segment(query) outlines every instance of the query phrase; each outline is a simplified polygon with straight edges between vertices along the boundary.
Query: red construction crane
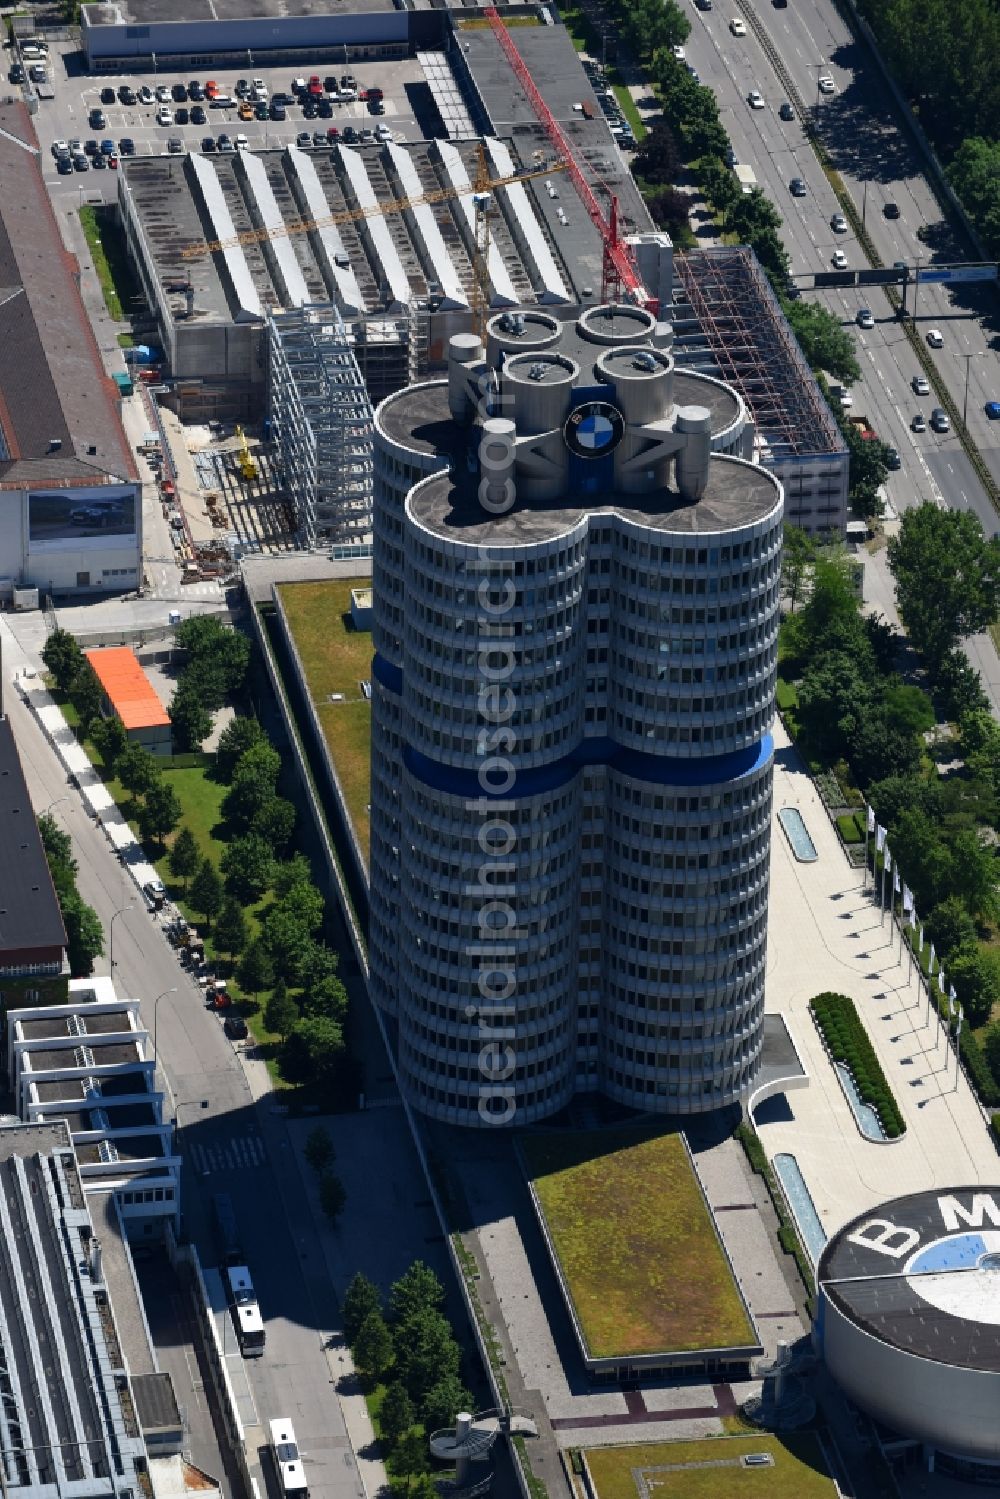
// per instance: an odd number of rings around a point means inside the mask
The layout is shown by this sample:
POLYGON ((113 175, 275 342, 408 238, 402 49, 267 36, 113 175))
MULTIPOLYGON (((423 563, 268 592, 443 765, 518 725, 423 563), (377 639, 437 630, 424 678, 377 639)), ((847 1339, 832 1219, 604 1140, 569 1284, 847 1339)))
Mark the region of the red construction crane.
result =
POLYGON ((530 73, 496 7, 490 6, 483 9, 494 34, 559 157, 564 164, 591 219, 601 236, 603 245, 602 301, 619 301, 624 296, 643 305, 650 302, 628 247, 620 236, 617 196, 611 195, 610 220, 606 217, 576 158, 566 135, 542 97, 530 73))

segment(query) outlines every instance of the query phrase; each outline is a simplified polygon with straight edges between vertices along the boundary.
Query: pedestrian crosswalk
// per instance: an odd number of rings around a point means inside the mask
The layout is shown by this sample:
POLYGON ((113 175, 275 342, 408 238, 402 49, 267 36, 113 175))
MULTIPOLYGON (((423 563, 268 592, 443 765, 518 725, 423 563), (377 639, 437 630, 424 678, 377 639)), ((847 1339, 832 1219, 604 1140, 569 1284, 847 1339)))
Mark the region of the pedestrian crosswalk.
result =
POLYGON ((186 1147, 186 1153, 195 1169, 203 1176, 214 1172, 256 1168, 266 1164, 267 1154, 263 1140, 258 1135, 233 1136, 228 1140, 205 1144, 195 1142, 186 1147))

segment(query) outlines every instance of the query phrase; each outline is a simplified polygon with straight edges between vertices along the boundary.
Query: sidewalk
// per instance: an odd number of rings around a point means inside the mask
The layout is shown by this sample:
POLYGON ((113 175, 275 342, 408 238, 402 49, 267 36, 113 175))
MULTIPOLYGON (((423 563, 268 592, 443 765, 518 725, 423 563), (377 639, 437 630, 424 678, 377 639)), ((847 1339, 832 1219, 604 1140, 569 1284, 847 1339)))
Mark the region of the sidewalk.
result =
POLYGON ((887 913, 882 921, 875 896, 862 888, 862 873, 851 868, 808 772, 779 722, 776 727, 775 813, 784 806, 798 806, 819 855, 816 863, 796 863, 778 822, 773 831, 766 1009, 783 1014, 811 1079, 808 1087, 786 1097, 781 1117, 764 1105, 758 1129, 769 1158, 783 1150, 796 1157, 828 1236, 850 1217, 897 1195, 937 1187, 993 1181, 1000 1177, 1000 1165, 982 1109, 960 1069, 935 1008, 930 1011, 917 969, 900 950, 899 934, 887 913), (892 1143, 874 1143, 863 1139, 808 1010, 809 1000, 826 989, 845 993, 855 1001, 906 1123, 906 1134, 892 1143))

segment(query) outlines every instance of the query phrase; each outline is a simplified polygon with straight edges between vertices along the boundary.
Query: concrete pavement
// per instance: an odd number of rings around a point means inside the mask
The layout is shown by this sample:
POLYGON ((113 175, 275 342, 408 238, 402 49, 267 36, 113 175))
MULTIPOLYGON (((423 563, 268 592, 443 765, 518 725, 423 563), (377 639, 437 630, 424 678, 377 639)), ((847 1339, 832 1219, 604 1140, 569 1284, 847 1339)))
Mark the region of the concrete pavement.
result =
POLYGON ((794 1154, 828 1236, 852 1216, 900 1193, 997 1179, 1000 1166, 983 1111, 960 1069, 935 1010, 931 1013, 916 971, 899 952, 899 937, 887 915, 883 923, 871 891, 863 892, 861 873, 851 868, 804 764, 779 723, 776 731, 775 808, 798 806, 818 852, 816 863, 797 863, 778 824, 773 831, 766 1009, 783 1015, 810 1076, 809 1086, 786 1097, 787 1108, 778 1119, 765 1107, 758 1129, 769 1158, 779 1151, 794 1154), (907 1125, 906 1135, 890 1143, 871 1143, 861 1135, 808 1010, 809 1000, 826 990, 845 993, 855 1001, 907 1125))

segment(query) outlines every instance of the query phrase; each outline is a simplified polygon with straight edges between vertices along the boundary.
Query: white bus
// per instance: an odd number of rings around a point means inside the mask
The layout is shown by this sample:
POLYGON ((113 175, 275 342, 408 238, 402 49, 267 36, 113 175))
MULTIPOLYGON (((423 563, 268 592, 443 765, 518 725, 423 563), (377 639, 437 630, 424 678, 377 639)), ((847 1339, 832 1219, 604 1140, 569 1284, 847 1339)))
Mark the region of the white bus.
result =
POLYGON ((248 1269, 244 1266, 226 1266, 225 1273, 226 1286, 231 1314, 243 1357, 263 1356, 265 1341, 265 1329, 248 1269))
POLYGON ((281 1492, 285 1499, 308 1499, 308 1487, 292 1424, 288 1418, 278 1418, 270 1421, 271 1444, 281 1492))

